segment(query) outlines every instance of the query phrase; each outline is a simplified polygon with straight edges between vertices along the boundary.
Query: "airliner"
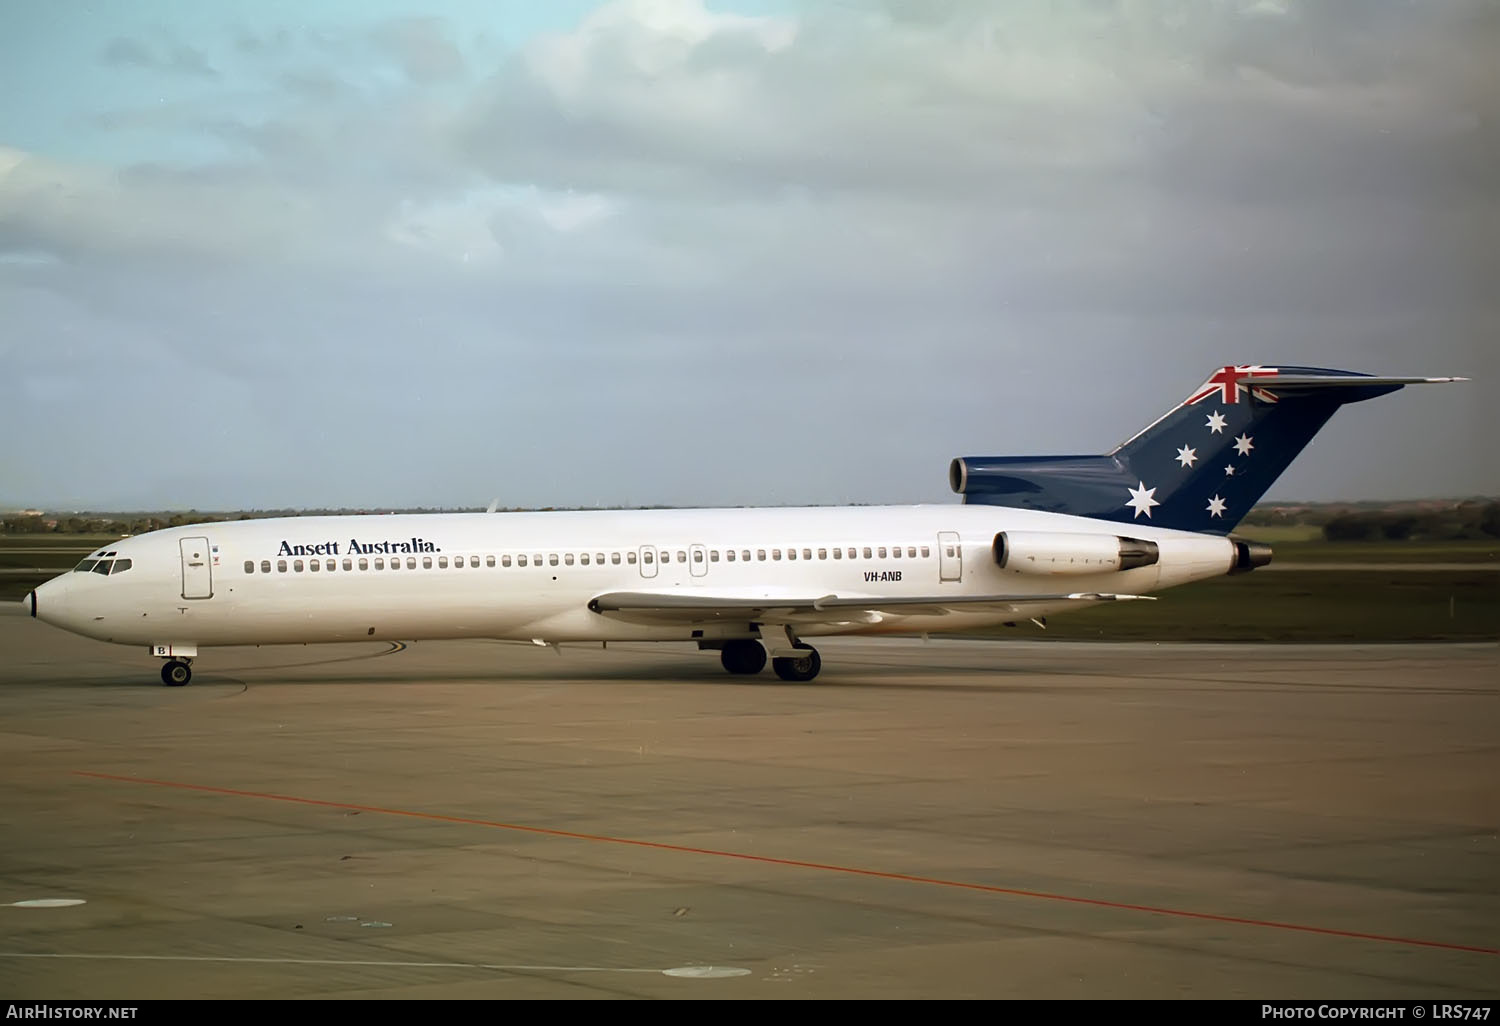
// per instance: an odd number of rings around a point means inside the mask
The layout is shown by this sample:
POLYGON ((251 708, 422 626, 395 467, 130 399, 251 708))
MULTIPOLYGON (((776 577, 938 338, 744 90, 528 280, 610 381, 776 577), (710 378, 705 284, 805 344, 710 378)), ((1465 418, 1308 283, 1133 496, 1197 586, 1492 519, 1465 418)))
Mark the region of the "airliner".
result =
POLYGON ((287 517, 173 527, 111 542, 21 600, 31 617, 90 638, 148 648, 168 685, 186 685, 200 649, 216 646, 483 638, 535 643, 680 642, 716 652, 730 675, 760 674, 768 660, 782 681, 811 682, 821 671, 820 653, 804 639, 833 635, 928 634, 1016 624, 1105 603, 1152 599, 1157 590, 1268 565, 1270 547, 1232 535, 1232 530, 1338 408, 1417 384, 1468 380, 1463 378, 1385 377, 1321 368, 1237 365, 1221 367, 1172 410, 1105 455, 961 457, 950 462, 949 479, 959 503, 903 506, 512 512, 287 517))

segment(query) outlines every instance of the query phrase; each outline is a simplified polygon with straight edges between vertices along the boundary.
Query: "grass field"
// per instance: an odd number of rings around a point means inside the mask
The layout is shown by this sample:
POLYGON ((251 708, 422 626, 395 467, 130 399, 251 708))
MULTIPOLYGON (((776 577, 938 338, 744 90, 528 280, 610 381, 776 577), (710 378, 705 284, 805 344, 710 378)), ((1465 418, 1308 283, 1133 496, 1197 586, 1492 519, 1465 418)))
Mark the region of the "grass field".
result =
POLYGON ((1099 606, 1050 619, 1045 630, 1023 619, 1017 628, 998 628, 985 635, 1060 640, 1234 642, 1252 641, 1314 643, 1356 642, 1369 643, 1500 639, 1500 574, 1490 570, 1458 571, 1349 571, 1258 572, 1210 580, 1160 592, 1155 601, 1099 606))
MULTIPOLYGON (((1276 544, 1276 564, 1315 563, 1474 563, 1474 570, 1309 570, 1281 569, 1215 579, 1160 592, 1157 601, 1095 607, 1051 619, 1045 631, 1023 619, 1017 628, 996 628, 993 636, 1039 639, 1085 640, 1329 642, 1378 642, 1500 639, 1500 575, 1493 568, 1500 545, 1488 542, 1423 542, 1342 543, 1285 540, 1276 544)), ((118 538, 56 535, 0 536, 0 589, 0 601, 17 601, 32 587, 69 568, 94 549, 118 538)))

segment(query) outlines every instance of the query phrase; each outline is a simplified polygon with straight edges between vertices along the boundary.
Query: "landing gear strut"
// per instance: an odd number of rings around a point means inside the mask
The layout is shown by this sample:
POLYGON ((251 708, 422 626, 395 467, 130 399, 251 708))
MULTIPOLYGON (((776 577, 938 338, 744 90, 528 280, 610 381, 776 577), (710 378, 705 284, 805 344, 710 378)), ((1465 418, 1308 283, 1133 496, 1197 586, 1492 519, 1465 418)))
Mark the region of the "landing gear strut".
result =
POLYGON ((190 662, 186 659, 174 658, 165 662, 161 670, 161 676, 163 683, 169 686, 182 686, 187 684, 191 678, 190 662))

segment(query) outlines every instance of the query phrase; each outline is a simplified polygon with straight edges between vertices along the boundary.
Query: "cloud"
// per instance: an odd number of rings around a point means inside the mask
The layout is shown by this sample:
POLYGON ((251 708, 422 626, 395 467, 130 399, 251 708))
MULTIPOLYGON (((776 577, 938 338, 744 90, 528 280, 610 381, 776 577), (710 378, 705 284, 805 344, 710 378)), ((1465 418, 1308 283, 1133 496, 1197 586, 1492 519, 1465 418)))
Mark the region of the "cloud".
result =
MULTIPOLYGON (((1500 298, 1486 276, 1500 260, 1500 195, 1495 184, 1500 8, 1481 3, 923 2, 809 6, 803 14, 760 18, 716 12, 697 2, 635 2, 605 4, 572 29, 487 52, 455 17, 241 34, 218 80, 189 76, 167 102, 109 111, 110 132, 146 144, 148 159, 115 167, 14 150, 0 157, 0 301, 43 337, 64 337, 78 359, 126 350, 158 374, 187 369, 236 394, 247 412, 266 394, 296 406, 295 429, 357 447, 362 432, 416 465, 444 434, 539 438, 586 472, 589 495, 546 477, 550 463, 518 446, 472 456, 462 474, 524 472, 535 499, 595 501, 646 487, 600 450, 601 431, 633 451, 687 454, 657 461, 642 502, 900 497, 928 469, 941 499, 944 461, 956 452, 1100 450, 1223 361, 1300 363, 1387 372, 1478 373, 1500 324, 1500 298), (760 460, 706 480, 751 435, 763 451, 860 453, 797 491, 760 460), (426 420, 404 432, 369 410, 419 409, 426 420), (168 156, 163 139, 218 147, 193 162, 168 156), (1108 387, 1077 384, 1081 367, 1098 372, 1108 387)), ((1376 416, 1340 443, 1338 422, 1320 442, 1413 471, 1402 483, 1496 479, 1493 471, 1420 456, 1495 429, 1475 398, 1446 395, 1417 432, 1376 416)), ((157 67, 172 51, 119 37, 114 67, 157 67)), ((56 394, 67 368, 39 349, 32 395, 56 394)), ((243 435, 293 436, 245 411, 243 435)), ((1336 488, 1292 471, 1289 488, 1336 488)), ((1350 457, 1345 479, 1380 474, 1350 457)))
POLYGON ((438 18, 404 18, 385 22, 373 31, 373 40, 377 46, 398 61, 408 78, 415 83, 424 85, 463 78, 466 72, 465 58, 449 37, 444 23, 438 18))
POLYGON ((219 74, 210 64, 202 51, 178 42, 164 40, 154 45, 130 37, 116 37, 107 44, 101 54, 101 59, 105 65, 120 67, 132 67, 181 75, 209 78, 216 78, 219 74))

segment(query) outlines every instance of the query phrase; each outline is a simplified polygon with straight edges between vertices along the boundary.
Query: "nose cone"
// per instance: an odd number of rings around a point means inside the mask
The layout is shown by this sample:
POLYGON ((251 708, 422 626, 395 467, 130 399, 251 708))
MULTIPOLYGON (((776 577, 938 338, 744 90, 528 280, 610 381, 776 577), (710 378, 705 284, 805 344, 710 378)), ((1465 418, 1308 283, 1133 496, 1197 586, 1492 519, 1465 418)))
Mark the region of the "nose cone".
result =
POLYGON ((36 594, 34 590, 29 592, 21 601, 23 607, 27 608, 30 616, 36 617, 36 594))

